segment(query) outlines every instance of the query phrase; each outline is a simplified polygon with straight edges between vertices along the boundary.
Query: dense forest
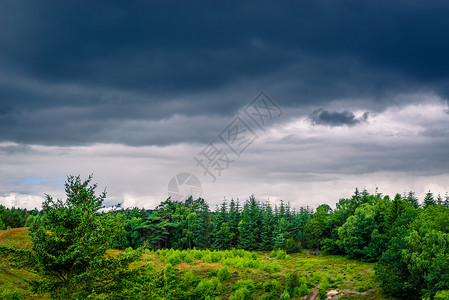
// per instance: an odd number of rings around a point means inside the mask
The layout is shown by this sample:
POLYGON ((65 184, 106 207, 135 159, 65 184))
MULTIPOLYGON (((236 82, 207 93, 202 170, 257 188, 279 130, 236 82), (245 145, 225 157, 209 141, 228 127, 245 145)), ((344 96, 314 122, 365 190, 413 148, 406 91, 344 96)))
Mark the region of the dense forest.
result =
MULTIPOLYGON (((445 300, 449 293, 449 195, 435 197, 429 190, 421 204, 413 192, 395 195, 393 199, 377 192, 373 194, 356 189, 352 197, 338 200, 335 209, 324 203, 313 210, 308 207, 293 209, 290 204, 282 201, 277 205, 260 201, 252 195, 242 203, 237 200, 225 200, 211 211, 206 200, 189 198, 181 202, 166 199, 153 210, 134 208, 116 208, 110 211, 99 212, 101 200, 95 205, 94 213, 109 220, 107 224, 120 223, 115 234, 110 236, 108 244, 112 248, 125 250, 130 253, 135 249, 220 250, 241 249, 251 251, 269 251, 281 249, 288 253, 296 253, 308 248, 315 255, 336 254, 361 261, 376 262, 375 271, 385 294, 402 298, 420 296, 445 300)), ((45 240, 43 230, 55 230, 47 220, 54 217, 53 224, 63 221, 52 214, 50 208, 52 202, 48 198, 42 211, 0 207, 0 229, 28 226, 34 226, 34 237, 45 240)), ((54 209, 62 207, 60 202, 54 209)))

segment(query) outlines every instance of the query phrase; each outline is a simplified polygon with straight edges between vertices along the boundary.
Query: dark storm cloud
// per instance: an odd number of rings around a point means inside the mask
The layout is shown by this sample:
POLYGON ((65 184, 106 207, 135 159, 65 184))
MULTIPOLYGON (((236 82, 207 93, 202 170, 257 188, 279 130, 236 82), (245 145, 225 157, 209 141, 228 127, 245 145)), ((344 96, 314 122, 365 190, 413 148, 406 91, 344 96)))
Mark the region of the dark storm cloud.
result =
MULTIPOLYGON (((344 98, 350 103, 362 97, 382 109, 390 105, 388 95, 426 90, 444 96, 449 94, 449 17, 449 5, 444 1, 287 1, 280 3, 269 1, 246 2, 122 1, 0 1, 0 140, 42 144, 87 144, 100 141, 133 144, 132 132, 116 130, 118 122, 130 129, 129 122, 168 119, 174 115, 231 117, 262 89, 281 101, 284 109, 306 106, 325 107, 334 100, 344 98)), ((169 126, 156 134, 138 140, 143 144, 175 143, 188 140, 184 136, 191 136, 194 141, 203 141, 196 132, 184 135, 175 134, 169 126)), ((324 115, 319 119, 334 118, 351 123, 351 115, 324 115)), ((219 128, 210 121, 198 128, 219 128)))
POLYGON ((341 126, 345 125, 352 126, 361 123, 366 122, 368 116, 368 112, 365 112, 362 117, 356 118, 354 114, 350 111, 336 112, 330 112, 326 110, 322 109, 317 109, 307 117, 311 123, 315 125, 341 126))

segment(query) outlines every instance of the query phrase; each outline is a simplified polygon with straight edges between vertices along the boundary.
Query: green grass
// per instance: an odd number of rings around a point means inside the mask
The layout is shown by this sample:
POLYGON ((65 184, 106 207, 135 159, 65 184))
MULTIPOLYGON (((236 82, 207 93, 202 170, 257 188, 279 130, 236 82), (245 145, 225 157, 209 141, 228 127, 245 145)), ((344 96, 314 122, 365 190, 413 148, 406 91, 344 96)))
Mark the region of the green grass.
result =
POLYGON ((12 228, 14 229, 4 230, 0 230, 0 245, 14 247, 22 249, 31 249, 32 244, 30 238, 28 234, 28 228, 12 228))
MULTIPOLYGON (((38 278, 37 275, 28 270, 17 267, 7 259, 3 257, 4 258, 0 258, 0 299, 34 299, 29 289, 28 281, 38 278)), ((0 246, 15 247, 19 249, 31 249, 31 242, 27 228, 13 228, 15 229, 4 230, 0 230, 0 246)))
MULTIPOLYGON (((211 299, 238 299, 242 297, 248 297, 252 299, 279 299, 282 293, 288 289, 291 299, 305 299, 306 295, 316 288, 322 295, 330 291, 339 295, 340 299, 388 299, 383 296, 379 287, 379 283, 375 281, 373 268, 374 264, 352 260, 339 256, 327 255, 321 256, 311 255, 307 251, 297 254, 284 255, 284 253, 252 252, 241 250, 215 251, 188 250, 182 251, 168 249, 153 252, 148 250, 142 256, 140 261, 132 265, 133 268, 145 264, 150 264, 155 272, 166 270, 167 265, 170 265, 177 282, 173 289, 196 292, 203 297, 207 294, 209 289, 211 299)), ((28 286, 27 282, 38 276, 34 273, 24 269, 15 268, 8 260, 3 258, 0 262, 0 298, 15 299, 11 295, 15 292, 24 299, 33 299, 28 286)), ((30 249, 31 242, 26 228, 0 231, 0 245, 14 246, 18 248, 30 249)), ((116 256, 122 251, 116 250, 108 250, 108 255, 116 256)))

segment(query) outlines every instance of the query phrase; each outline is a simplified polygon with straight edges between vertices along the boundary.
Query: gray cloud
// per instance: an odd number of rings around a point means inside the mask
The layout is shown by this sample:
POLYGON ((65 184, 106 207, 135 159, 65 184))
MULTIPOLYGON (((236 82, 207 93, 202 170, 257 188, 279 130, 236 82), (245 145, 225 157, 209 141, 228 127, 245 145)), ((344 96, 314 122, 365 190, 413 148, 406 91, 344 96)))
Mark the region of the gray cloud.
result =
MULTIPOLYGON (((0 140, 60 145, 92 143, 105 134, 118 143, 129 143, 127 139, 112 135, 110 122, 127 122, 168 119, 175 115, 200 116, 215 115, 231 117, 262 89, 280 101, 286 110, 308 107, 328 107, 343 98, 350 110, 368 108, 381 111, 392 105, 404 105, 390 100, 393 95, 429 91, 444 97, 449 95, 449 37, 447 33, 449 5, 443 1, 409 1, 343 2, 330 4, 325 1, 290 1, 275 3, 271 1, 215 3, 162 3, 148 2, 124 3, 117 1, 69 1, 62 4, 57 1, 48 0, 37 3, 20 1, 0 1, 0 28, 4 28, 0 36, 0 125, 3 129, 0 140), (56 119, 61 134, 51 134, 48 118, 56 119), (62 110, 67 111, 63 116, 56 114, 62 110), (83 124, 79 126, 80 110, 83 124), (44 114, 47 119, 38 119, 44 114)), ((158 139, 146 139, 146 144, 158 144, 158 139)), ((166 137, 174 143, 184 140, 166 137)))
POLYGON ((356 118, 352 112, 348 111, 338 112, 330 112, 321 108, 311 113, 308 117, 310 122, 315 125, 341 126, 345 125, 350 126, 362 123, 367 121, 369 112, 365 112, 362 117, 356 118))

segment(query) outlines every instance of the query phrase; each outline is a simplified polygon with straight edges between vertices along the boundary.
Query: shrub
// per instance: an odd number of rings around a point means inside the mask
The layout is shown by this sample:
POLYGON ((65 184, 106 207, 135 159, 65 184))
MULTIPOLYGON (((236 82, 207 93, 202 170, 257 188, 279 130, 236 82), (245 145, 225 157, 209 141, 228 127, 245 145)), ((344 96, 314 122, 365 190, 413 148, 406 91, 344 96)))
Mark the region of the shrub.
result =
POLYGON ((320 299, 325 299, 327 295, 327 291, 330 287, 329 280, 327 276, 325 276, 319 286, 318 292, 319 290, 319 295, 320 299))
POLYGON ((179 252, 174 252, 174 253, 169 256, 168 255, 167 262, 170 263, 172 265, 176 265, 180 263, 181 261, 181 256, 180 258, 179 252))
POLYGON ((252 279, 248 279, 246 280, 240 279, 242 280, 237 281, 232 288, 232 290, 236 290, 244 287, 248 289, 251 293, 255 291, 255 287, 254 283, 252 279))
POLYGON ((227 267, 225 267, 221 268, 218 272, 218 279, 221 281, 229 280, 231 276, 231 275, 227 267))
POLYGON ((164 275, 165 285, 171 287, 169 286, 174 286, 177 280, 176 276, 176 272, 172 265, 169 263, 167 263, 164 269, 164 275))
POLYGON ((279 249, 278 251, 277 249, 276 258, 279 259, 285 259, 287 256, 287 254, 285 250, 283 250, 279 249))
POLYGON ((290 299, 290 295, 287 290, 283 290, 285 291, 281 294, 280 300, 286 300, 290 299))
POLYGON ((309 288, 308 288, 306 283, 301 284, 299 287, 298 287, 296 292, 294 293, 296 294, 300 297, 302 297, 308 295, 310 292, 309 288))
POLYGON ((0 299, 11 300, 18 300, 25 299, 24 296, 24 294, 20 291, 14 289, 12 290, 4 290, 0 295, 0 299))
POLYGON ((188 253, 187 253, 184 258, 183 261, 186 263, 192 263, 194 260, 192 256, 188 253))
POLYGON ((209 269, 208 273, 208 277, 212 277, 217 276, 217 270, 213 268, 209 269))
POLYGON ((219 282, 218 278, 215 277, 208 280, 204 280, 204 279, 199 282, 197 286, 194 290, 195 299, 202 299, 208 296, 212 296, 221 294, 222 286, 220 282, 219 282))
POLYGON ((215 251, 211 252, 211 262, 218 262, 220 261, 222 257, 222 253, 219 251, 215 251))
POLYGON ((240 288, 234 291, 229 298, 229 300, 247 300, 251 299, 252 292, 246 288, 244 287, 242 288, 240 288))
POLYGON ((273 293, 277 293, 277 292, 279 288, 279 284, 277 280, 275 278, 274 280, 267 282, 266 281, 263 285, 263 288, 265 292, 273 293))
POLYGON ((194 276, 192 272, 193 271, 188 271, 183 277, 181 281, 180 286, 182 289, 186 290, 192 287, 192 286, 196 286, 200 280, 200 279, 194 276))
POLYGON ((298 273, 299 272, 295 271, 294 272, 287 274, 286 283, 286 290, 288 291, 290 295, 293 295, 294 291, 294 290, 298 285, 299 287, 299 278, 298 273))

